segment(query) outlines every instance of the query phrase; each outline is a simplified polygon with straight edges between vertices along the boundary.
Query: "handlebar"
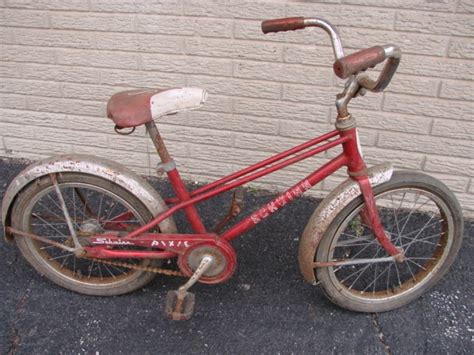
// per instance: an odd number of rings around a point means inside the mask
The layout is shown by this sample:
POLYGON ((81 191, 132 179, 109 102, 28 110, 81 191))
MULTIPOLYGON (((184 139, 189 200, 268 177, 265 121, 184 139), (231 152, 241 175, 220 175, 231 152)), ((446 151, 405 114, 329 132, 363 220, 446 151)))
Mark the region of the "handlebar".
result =
POLYGON ((380 75, 375 81, 369 78, 367 74, 357 75, 357 81, 360 86, 370 91, 379 92, 385 89, 390 82, 399 64, 401 57, 401 50, 397 47, 393 45, 377 46, 362 50, 345 57, 340 37, 335 27, 325 20, 320 18, 288 17, 290 18, 283 18, 268 20, 262 22, 262 32, 265 34, 272 32, 278 32, 303 29, 307 27, 319 27, 325 30, 330 36, 334 54, 336 60, 333 66, 334 71, 337 76, 344 79, 363 71, 387 60, 385 65, 380 75))

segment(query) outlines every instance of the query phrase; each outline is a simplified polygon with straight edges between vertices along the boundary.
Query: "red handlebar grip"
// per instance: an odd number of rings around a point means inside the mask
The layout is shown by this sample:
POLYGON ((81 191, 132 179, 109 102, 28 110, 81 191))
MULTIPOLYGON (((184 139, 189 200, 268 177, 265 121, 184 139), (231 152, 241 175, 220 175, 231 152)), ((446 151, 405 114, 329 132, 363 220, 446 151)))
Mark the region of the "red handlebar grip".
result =
POLYGON ((305 17, 290 17, 288 18, 284 18, 268 20, 263 21, 261 25, 263 34, 273 32, 287 31, 291 30, 304 29, 305 27, 304 21, 305 17))
POLYGON ((386 57, 383 47, 379 46, 375 46, 367 49, 362 50, 342 58, 338 60, 334 63, 333 68, 335 73, 339 78, 344 79, 355 73, 365 70, 378 64, 384 61, 386 57))

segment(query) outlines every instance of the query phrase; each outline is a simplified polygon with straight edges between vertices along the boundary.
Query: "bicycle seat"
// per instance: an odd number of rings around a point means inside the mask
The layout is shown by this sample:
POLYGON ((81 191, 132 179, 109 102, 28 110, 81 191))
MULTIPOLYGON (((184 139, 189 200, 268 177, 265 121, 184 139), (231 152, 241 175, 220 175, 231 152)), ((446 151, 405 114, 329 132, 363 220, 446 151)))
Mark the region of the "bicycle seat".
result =
POLYGON ((207 98, 206 90, 195 87, 179 88, 162 90, 130 90, 117 93, 110 98, 107 104, 107 117, 113 120, 116 125, 122 128, 139 126, 162 116, 176 113, 182 111, 196 109, 202 106, 205 102, 207 98))

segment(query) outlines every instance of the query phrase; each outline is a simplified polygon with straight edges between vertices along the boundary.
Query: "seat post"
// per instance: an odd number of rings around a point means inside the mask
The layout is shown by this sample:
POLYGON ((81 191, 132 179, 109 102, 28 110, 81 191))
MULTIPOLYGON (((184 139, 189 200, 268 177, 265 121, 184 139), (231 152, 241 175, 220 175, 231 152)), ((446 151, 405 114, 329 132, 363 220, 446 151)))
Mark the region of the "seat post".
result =
MULTIPOLYGON (((166 172, 170 182, 180 202, 186 201, 190 199, 190 194, 180 176, 173 159, 172 159, 158 130, 153 120, 149 122, 145 123, 146 128, 161 160, 163 170, 166 172)), ((206 230, 198 213, 194 205, 191 205, 183 209, 193 229, 197 233, 206 233, 206 230)))

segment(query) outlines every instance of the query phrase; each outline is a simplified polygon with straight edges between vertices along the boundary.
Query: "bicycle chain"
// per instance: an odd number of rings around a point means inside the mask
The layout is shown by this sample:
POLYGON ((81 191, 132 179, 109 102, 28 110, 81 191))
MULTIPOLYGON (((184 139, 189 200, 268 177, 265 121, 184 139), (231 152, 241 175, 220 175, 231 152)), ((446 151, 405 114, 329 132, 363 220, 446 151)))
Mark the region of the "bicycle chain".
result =
POLYGON ((139 270, 144 271, 167 275, 168 276, 179 276, 183 277, 185 276, 182 272, 166 269, 155 267, 143 266, 121 262, 110 261, 102 259, 86 257, 83 257, 83 259, 91 260, 96 262, 113 266, 123 267, 135 270, 139 270))

